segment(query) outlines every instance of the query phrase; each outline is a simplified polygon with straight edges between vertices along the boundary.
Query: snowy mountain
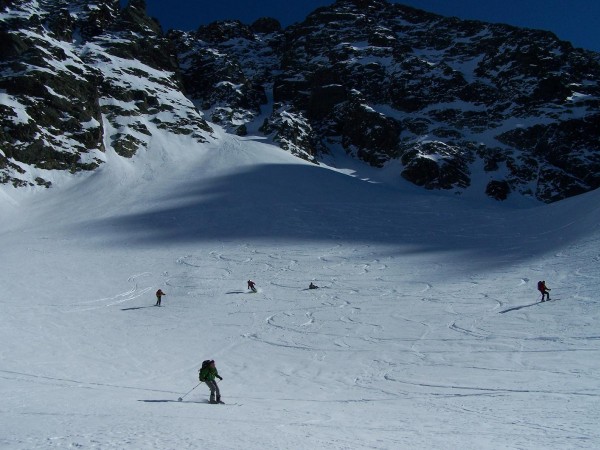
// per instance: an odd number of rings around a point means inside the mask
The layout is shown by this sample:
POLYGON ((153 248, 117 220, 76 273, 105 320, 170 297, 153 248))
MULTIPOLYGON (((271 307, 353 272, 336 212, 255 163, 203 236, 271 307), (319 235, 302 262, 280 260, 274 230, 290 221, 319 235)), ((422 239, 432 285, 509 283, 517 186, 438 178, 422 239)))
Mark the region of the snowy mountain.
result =
POLYGON ((94 170, 105 162, 107 148, 114 148, 122 157, 129 157, 147 146, 155 135, 190 135, 200 142, 205 142, 210 128, 190 100, 185 97, 177 73, 177 61, 170 51, 169 42, 163 37, 159 24, 146 16, 143 1, 132 1, 126 9, 120 10, 118 1, 25 0, 3 3, 2 22, 2 73, 0 100, 2 107, 2 134, 0 138, 0 181, 16 186, 51 185, 52 171, 61 170, 72 172, 94 170))
POLYGON ((234 20, 210 24, 190 33, 172 30, 164 35, 157 20, 146 16, 144 0, 133 0, 122 10, 117 0, 6 0, 1 4, 0 111, 0 182, 21 186, 50 186, 57 170, 73 172, 94 170, 106 162, 106 150, 111 146, 124 158, 148 149, 152 139, 169 140, 185 134, 202 143, 213 139, 209 121, 239 135, 263 136, 297 157, 316 163, 336 164, 335 157, 345 153, 427 189, 439 189, 458 194, 470 192, 500 200, 522 195, 549 203, 595 189, 600 185, 599 139, 600 55, 574 47, 548 32, 448 18, 381 0, 340 0, 309 15, 305 21, 283 29, 275 19, 263 18, 248 26, 234 20))
MULTIPOLYGON (((499 157, 497 171, 483 165, 484 151, 468 167, 469 188, 427 191, 412 182, 402 158, 368 157, 369 139, 383 147, 398 129, 401 143, 416 138, 417 132, 406 133, 400 106, 353 100, 366 95, 355 87, 348 95, 334 82, 308 91, 300 70, 314 70, 322 46, 301 33, 308 27, 334 26, 331 18, 355 20, 355 8, 373 7, 377 15, 391 7, 381 2, 340 2, 314 13, 304 23, 283 31, 270 18, 258 21, 237 38, 240 24, 221 23, 197 30, 202 39, 173 30, 165 37, 137 0, 121 11, 115 2, 2 1, 2 102, 0 212, 0 448, 11 450, 56 449, 416 449, 594 449, 599 447, 600 313, 596 286, 600 278, 600 189, 548 204, 514 193, 501 203, 484 194, 491 175, 513 167, 499 157), (197 379, 204 359, 216 359, 224 405, 208 405, 209 389, 197 379), (356 114, 357 130, 342 127, 340 135, 322 134, 335 115, 356 114), (552 301, 539 303, 536 281, 547 280, 552 301), (298 66, 297 86, 289 76, 295 56, 314 55, 298 66), (166 293, 160 308, 154 306, 158 288, 166 293), (206 70, 206 78, 191 79, 194 70, 206 70), (258 293, 246 290, 249 278, 256 282, 258 293), (222 42, 213 36, 226 31, 233 33, 222 42), (211 85, 215 96, 201 95, 211 85)), ((431 139, 434 125, 441 126, 434 104, 413 111, 423 127, 421 148, 445 148, 449 141, 431 139)), ((577 110, 591 128, 594 82, 577 110)), ((547 117, 502 122, 505 130, 522 123, 551 126, 550 109, 547 117)), ((407 24, 438 18, 414 10, 407 24)), ((457 155, 431 155, 441 168, 457 155)), ((596 56, 565 45, 565 55, 596 56)), ((527 149, 513 148, 512 155, 525 161, 527 149)), ((375 50, 355 43, 349 53, 375 50)), ((572 143, 579 146, 594 133, 583 134, 572 143)))

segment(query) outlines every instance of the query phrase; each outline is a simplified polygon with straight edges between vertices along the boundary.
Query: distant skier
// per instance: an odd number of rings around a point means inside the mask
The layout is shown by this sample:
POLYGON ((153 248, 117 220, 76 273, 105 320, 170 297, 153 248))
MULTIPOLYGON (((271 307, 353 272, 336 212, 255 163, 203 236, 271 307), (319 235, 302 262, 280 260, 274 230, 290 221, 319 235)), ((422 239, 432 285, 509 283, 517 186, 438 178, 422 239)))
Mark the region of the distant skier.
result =
POLYGON ((537 287, 539 291, 540 291, 542 295, 542 300, 540 301, 544 302, 545 301, 544 299, 547 295, 547 300, 550 300, 549 293, 550 289, 546 287, 545 281, 539 281, 537 287))
POLYGON ((160 289, 158 289, 156 293, 156 296, 157 300, 155 306, 161 306, 161 300, 162 296, 167 295, 160 289))
POLYGON ((315 285, 311 282, 309 286, 309 289, 318 289, 318 286, 315 285))
POLYGON ((249 289, 256 293, 257 291, 255 287, 255 283, 251 280, 248 280, 247 284, 249 289))
POLYGON ((203 363, 199 373, 199 381, 206 383, 210 390, 210 399, 209 401, 211 404, 222 403, 221 398, 220 391, 217 383, 214 379, 224 380, 219 374, 216 368, 214 360, 207 360, 203 362, 203 363))

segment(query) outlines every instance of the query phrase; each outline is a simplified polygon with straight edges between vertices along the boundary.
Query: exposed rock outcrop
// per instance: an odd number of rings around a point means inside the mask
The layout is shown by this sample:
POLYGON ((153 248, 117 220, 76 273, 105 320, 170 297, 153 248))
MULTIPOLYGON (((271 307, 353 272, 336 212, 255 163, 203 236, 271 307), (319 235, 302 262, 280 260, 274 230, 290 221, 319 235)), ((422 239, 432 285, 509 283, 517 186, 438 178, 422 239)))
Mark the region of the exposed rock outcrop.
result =
POLYGON ((399 176, 427 189, 444 189, 459 194, 472 188, 499 201, 522 194, 548 203, 600 187, 600 54, 572 47, 549 32, 444 17, 382 0, 339 0, 310 14, 304 21, 283 29, 276 19, 263 18, 250 25, 233 20, 215 22, 191 32, 171 30, 165 37, 158 22, 146 15, 144 0, 132 0, 121 10, 118 0, 26 1, 4 2, 0 32, 0 182, 48 185, 42 170, 91 170, 103 162, 106 144, 127 158, 146 146, 155 130, 187 134, 202 142, 211 131, 203 116, 238 135, 263 134, 286 151, 317 164, 334 146, 377 168, 396 160, 399 176))

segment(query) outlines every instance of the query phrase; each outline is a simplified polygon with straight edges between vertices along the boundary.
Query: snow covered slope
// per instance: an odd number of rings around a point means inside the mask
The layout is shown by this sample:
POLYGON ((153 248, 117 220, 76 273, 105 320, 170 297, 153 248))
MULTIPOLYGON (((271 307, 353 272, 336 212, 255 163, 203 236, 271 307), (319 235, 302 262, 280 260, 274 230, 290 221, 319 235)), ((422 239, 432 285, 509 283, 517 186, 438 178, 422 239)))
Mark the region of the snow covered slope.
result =
POLYGON ((54 189, 39 192, 2 186, 0 193, 0 342, 0 447, 8 449, 88 448, 107 449, 357 449, 440 448, 485 449, 596 448, 600 445, 599 369, 600 331, 596 286, 600 278, 600 191, 545 206, 503 205, 488 199, 469 199, 425 193, 408 184, 377 183, 374 177, 382 172, 348 174, 307 163, 262 142, 223 134, 215 128, 216 140, 204 144, 184 136, 167 141, 155 134, 146 151, 126 160, 107 149, 108 164, 91 173, 53 180, 54 189), (214 358, 224 380, 220 384, 226 405, 209 405, 206 385, 197 386, 197 370, 204 359, 214 358), (539 304, 535 284, 543 278, 552 289, 552 302, 539 304), (152 307, 158 287, 166 293, 162 308, 152 307), (247 294, 246 279, 256 281, 259 293, 247 294), (311 281, 321 288, 308 290, 311 281))

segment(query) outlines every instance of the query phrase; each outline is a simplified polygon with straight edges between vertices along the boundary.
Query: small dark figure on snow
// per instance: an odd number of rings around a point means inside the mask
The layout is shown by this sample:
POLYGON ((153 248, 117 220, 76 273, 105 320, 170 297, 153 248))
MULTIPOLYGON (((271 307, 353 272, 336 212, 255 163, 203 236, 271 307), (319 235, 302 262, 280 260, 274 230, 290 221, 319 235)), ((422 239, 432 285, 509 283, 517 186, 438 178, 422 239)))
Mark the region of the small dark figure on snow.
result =
POLYGON ((157 300, 155 306, 161 306, 161 300, 162 296, 167 295, 160 289, 158 289, 156 293, 156 296, 157 300))
POLYGON ((247 285, 248 285, 248 289, 250 289, 254 292, 258 292, 257 291, 255 287, 255 283, 252 280, 248 280, 247 285))
POLYGON ((216 368, 214 360, 207 360, 203 362, 202 367, 199 372, 199 381, 206 383, 210 390, 210 399, 209 401, 211 404, 222 403, 221 398, 220 391, 217 383, 214 379, 224 380, 219 374, 216 368))
POLYGON ((315 285, 311 282, 309 286, 309 289, 318 289, 318 286, 315 285))
POLYGON ((548 297, 545 299, 550 300, 549 293, 550 289, 546 287, 545 281, 540 281, 539 280, 537 289, 541 292, 542 296, 542 300, 540 301, 544 302, 545 297, 548 297))

